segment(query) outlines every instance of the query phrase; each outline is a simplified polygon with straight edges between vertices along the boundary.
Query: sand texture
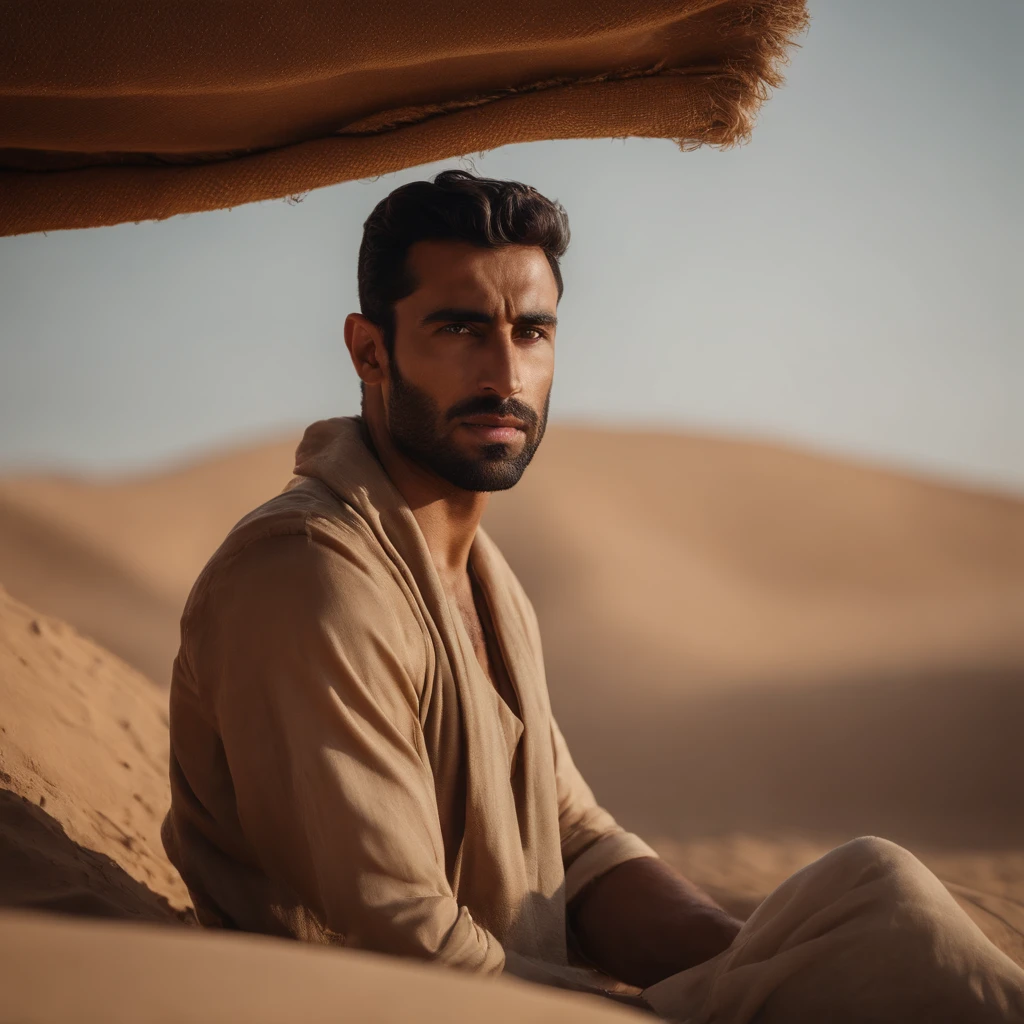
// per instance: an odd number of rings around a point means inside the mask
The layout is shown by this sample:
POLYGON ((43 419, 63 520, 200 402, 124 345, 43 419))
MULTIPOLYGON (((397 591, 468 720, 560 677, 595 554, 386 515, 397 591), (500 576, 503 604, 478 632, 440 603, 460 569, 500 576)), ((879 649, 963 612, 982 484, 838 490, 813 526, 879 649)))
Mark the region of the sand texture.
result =
POLYGON ((60 621, 37 614, 0 590, 0 902, 2 906, 56 910, 119 918, 180 922, 189 903, 186 888, 164 856, 158 826, 168 803, 166 696, 140 674, 60 621))

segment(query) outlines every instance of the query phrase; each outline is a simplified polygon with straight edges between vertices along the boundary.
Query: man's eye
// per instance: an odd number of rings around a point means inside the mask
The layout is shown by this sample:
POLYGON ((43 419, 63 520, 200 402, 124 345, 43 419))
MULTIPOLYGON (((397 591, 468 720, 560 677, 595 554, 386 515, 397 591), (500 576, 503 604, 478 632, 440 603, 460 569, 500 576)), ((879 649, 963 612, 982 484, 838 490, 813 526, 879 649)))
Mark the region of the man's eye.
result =
POLYGON ((524 333, 530 335, 529 340, 539 340, 545 336, 543 332, 534 328, 527 328, 524 333))
POLYGON ((443 331, 454 333, 468 332, 469 330, 468 326, 464 324, 449 324, 442 328, 443 331))

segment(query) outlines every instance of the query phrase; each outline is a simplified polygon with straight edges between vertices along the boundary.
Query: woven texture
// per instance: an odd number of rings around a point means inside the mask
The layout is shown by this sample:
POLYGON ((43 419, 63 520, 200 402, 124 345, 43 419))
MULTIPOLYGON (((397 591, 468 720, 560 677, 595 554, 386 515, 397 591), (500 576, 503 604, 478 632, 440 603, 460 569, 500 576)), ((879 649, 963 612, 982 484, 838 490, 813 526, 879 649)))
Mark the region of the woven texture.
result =
POLYGON ((55 0, 0 8, 0 233, 7 234, 158 218, 277 197, 511 143, 558 138, 646 136, 674 139, 684 148, 730 145, 748 138, 758 107, 779 78, 788 46, 807 24, 803 0, 520 0, 508 3, 425 0, 359 4, 154 0, 111 0, 97 5, 55 0))

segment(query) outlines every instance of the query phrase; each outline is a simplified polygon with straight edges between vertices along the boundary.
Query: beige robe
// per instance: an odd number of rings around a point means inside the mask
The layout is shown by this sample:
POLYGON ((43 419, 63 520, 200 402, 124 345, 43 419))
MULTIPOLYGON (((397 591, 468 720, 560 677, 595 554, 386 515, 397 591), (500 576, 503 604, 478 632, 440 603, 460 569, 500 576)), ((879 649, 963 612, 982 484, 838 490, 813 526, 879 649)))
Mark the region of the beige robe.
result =
POLYGON ((565 903, 593 879, 621 861, 657 854, 601 808, 575 766, 551 713, 536 614, 510 568, 483 529, 478 531, 469 557, 486 599, 521 718, 509 709, 481 668, 460 616, 445 595, 415 517, 364 440, 359 418, 347 416, 310 426, 297 453, 296 477, 285 491, 247 516, 231 532, 197 579, 183 614, 171 690, 171 806, 163 831, 167 853, 186 881, 202 923, 428 959, 486 973, 501 972, 513 956, 523 975, 522 962, 568 963, 565 903))

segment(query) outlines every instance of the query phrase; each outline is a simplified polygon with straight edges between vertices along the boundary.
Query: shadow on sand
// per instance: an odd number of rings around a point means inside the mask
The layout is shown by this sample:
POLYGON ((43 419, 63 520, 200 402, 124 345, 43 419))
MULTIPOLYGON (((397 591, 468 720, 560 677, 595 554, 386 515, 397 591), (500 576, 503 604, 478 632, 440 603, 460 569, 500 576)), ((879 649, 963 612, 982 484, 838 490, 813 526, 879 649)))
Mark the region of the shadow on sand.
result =
POLYGON ((130 876, 109 857, 82 847, 68 836, 60 823, 35 804, 6 789, 0 789, 0 907, 27 910, 39 910, 80 916, 174 924, 194 924, 191 912, 175 910, 164 898, 130 876))

